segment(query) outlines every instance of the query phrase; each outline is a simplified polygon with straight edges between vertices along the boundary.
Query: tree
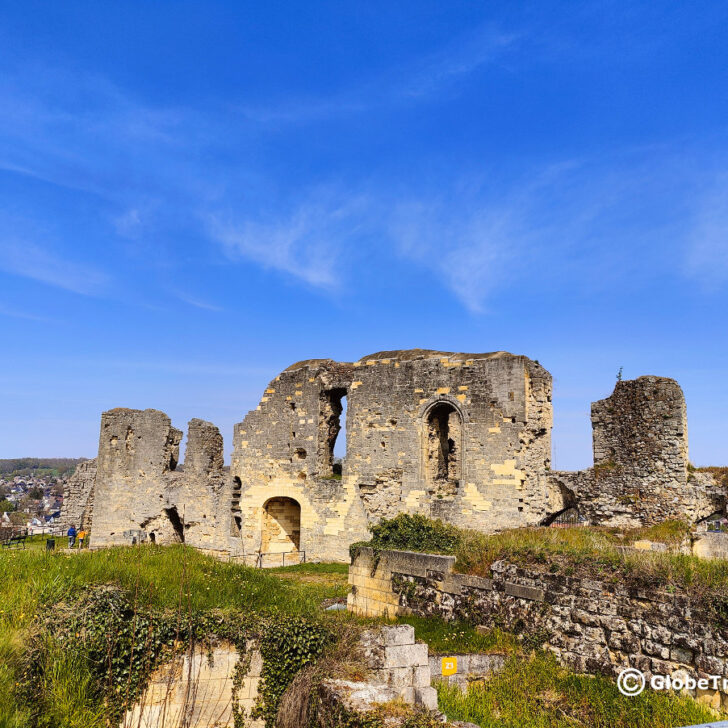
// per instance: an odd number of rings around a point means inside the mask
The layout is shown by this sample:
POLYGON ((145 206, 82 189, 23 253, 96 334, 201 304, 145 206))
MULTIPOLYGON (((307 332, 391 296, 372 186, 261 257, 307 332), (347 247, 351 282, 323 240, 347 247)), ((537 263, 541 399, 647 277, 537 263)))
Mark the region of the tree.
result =
POLYGON ((12 512, 16 510, 16 505, 13 503, 3 498, 0 502, 0 513, 8 512, 12 512))
POLYGON ((28 493, 28 497, 34 500, 38 500, 42 499, 44 494, 43 489, 38 486, 33 486, 28 493))

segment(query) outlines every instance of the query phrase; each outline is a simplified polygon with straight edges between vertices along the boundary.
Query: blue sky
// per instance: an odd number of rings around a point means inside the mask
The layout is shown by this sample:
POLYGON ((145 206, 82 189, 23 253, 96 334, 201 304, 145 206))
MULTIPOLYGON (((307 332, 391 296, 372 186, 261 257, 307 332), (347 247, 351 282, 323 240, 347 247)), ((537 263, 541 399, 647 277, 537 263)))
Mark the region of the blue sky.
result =
POLYGON ((536 358, 554 374, 554 466, 573 469, 591 464, 590 402, 610 394, 620 365, 626 378, 654 374, 678 378, 687 396, 692 460, 698 464, 728 464, 726 413, 728 409, 728 83, 727 4, 712 2, 364 2, 31 2, 0 4, 0 327, 4 344, 0 367, 0 457, 94 455, 100 411, 117 406, 162 408, 180 428, 195 415, 220 425, 230 452, 232 425, 256 404, 267 382, 291 362, 318 356, 350 361, 377 350, 416 347, 461 351, 506 350, 536 358))

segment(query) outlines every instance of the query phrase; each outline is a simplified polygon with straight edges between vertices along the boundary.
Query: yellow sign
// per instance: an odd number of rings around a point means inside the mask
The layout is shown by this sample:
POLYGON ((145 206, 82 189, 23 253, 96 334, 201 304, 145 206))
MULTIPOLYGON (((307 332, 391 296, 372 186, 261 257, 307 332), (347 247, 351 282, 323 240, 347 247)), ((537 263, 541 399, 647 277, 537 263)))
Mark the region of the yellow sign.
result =
POLYGON ((457 657, 442 657, 442 675, 447 676, 456 674, 457 670, 457 657))

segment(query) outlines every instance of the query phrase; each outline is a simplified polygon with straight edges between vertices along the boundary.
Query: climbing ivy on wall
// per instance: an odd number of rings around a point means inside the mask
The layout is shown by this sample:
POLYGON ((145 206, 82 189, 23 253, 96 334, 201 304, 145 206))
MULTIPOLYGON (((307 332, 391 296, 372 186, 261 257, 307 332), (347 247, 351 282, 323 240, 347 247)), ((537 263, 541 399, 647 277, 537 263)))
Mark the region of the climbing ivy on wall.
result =
POLYGON ((54 695, 46 689, 53 670, 57 669, 59 655, 68 657, 89 678, 85 690, 88 701, 102 711, 108 724, 118 724, 126 711, 138 701, 156 667, 195 645, 210 646, 222 639, 234 644, 240 656, 233 678, 233 712, 236 726, 245 726, 245 718, 235 699, 250 666, 249 642, 258 643, 263 661, 258 701, 252 717, 264 718, 267 726, 273 726, 282 694, 300 669, 316 660, 334 637, 321 623, 303 618, 212 611, 187 613, 147 609, 135 605, 126 592, 116 587, 95 587, 73 602, 59 604, 37 623, 24 655, 24 664, 17 690, 21 703, 32 712, 34 724, 41 728, 55 728, 48 709, 54 695))
POLYGON ((333 635, 321 624, 300 618, 284 616, 277 616, 267 620, 260 637, 259 647, 263 661, 258 706, 254 709, 252 717, 265 719, 267 728, 272 728, 275 724, 278 709, 282 695, 297 673, 304 667, 313 662, 320 656, 327 645, 333 641, 333 635))

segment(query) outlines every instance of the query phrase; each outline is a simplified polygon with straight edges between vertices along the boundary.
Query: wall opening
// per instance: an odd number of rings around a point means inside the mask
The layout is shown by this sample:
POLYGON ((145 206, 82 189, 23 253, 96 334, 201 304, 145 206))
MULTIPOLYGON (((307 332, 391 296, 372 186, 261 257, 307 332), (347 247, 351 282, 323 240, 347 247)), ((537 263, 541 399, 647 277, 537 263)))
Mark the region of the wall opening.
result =
POLYGON ((261 553, 286 553, 300 550, 300 529, 301 511, 300 504, 293 499, 285 497, 276 497, 268 500, 263 507, 263 516, 261 546, 261 553))
POLYGON ((462 474, 462 455, 461 451, 462 431, 462 419, 459 411, 450 402, 439 402, 428 411, 426 417, 426 475, 430 490, 439 495, 454 495, 459 485, 462 474))
POLYGON ((173 534, 172 542, 184 543, 185 539, 184 532, 184 527, 179 515, 176 507, 162 509, 165 515, 166 515, 173 529, 173 534))
POLYGON ((237 475, 233 478, 231 502, 231 512, 232 516, 231 529, 231 536, 240 536, 242 529, 242 521, 240 503, 242 485, 241 480, 237 475))
POLYGON ((322 391, 320 397, 318 471, 319 477, 331 477, 340 476, 342 471, 341 464, 346 454, 346 441, 345 418, 341 418, 346 408, 346 396, 347 392, 345 387, 322 391), (343 428, 344 434, 339 436, 343 428))

